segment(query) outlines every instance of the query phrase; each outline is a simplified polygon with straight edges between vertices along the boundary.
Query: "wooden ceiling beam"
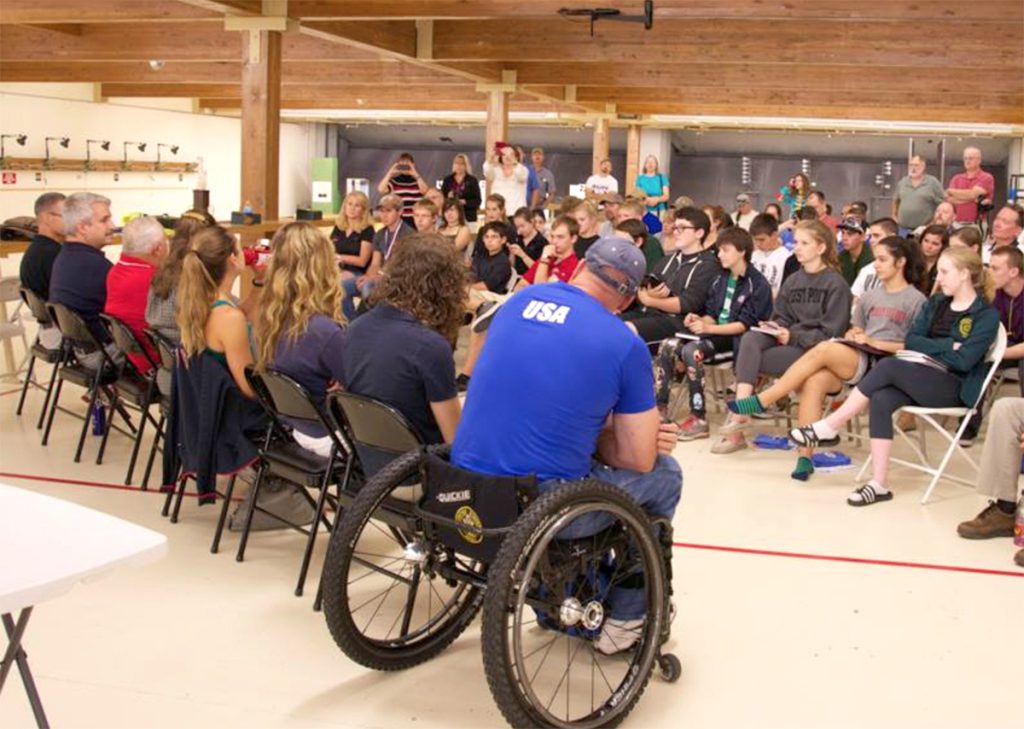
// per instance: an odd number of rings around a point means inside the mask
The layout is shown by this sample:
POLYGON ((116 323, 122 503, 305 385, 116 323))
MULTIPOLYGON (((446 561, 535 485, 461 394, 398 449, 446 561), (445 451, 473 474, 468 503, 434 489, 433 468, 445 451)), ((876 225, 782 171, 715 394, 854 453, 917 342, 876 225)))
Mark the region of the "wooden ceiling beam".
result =
POLYGON ((222 20, 223 14, 212 10, 170 0, 90 0, 86 3, 81 0, 4 0, 0 9, 0 24, 59 24, 157 22, 179 22, 185 20, 216 22, 222 20))
MULTIPOLYGON (((361 105, 358 97, 326 102, 323 98, 290 99, 284 97, 281 102, 281 109, 339 110, 339 115, 347 110, 364 112, 378 110, 403 110, 429 112, 440 111, 456 111, 485 112, 486 102, 484 96, 474 99, 438 99, 427 102, 395 97, 371 102, 364 99, 361 105)), ((553 112, 564 111, 555 104, 528 99, 514 100, 511 111, 534 111, 553 112)), ((240 99, 212 98, 199 98, 196 104, 201 108, 216 110, 235 110, 240 108, 240 99)))
MULTIPOLYGON (((953 20, 976 19, 1001 20, 1021 11, 1018 0, 988 0, 977 3, 964 3, 959 0, 931 0, 926 3, 893 2, 889 0, 862 0, 854 4, 844 0, 818 0, 812 3, 773 2, 767 3, 744 0, 658 0, 655 7, 655 22, 671 19, 773 19, 798 20, 821 19, 866 21, 875 19, 912 20, 942 19, 953 20)), ((381 20, 446 19, 477 20, 518 18, 546 21, 558 20, 557 10, 569 4, 562 0, 322 0, 289 0, 289 14, 294 18, 311 19, 381 20)), ((599 6, 618 9, 625 14, 637 14, 641 3, 637 0, 601 0, 599 6)))
MULTIPOLYGON (((900 120, 906 121, 976 123, 1021 124, 1019 111, 1001 109, 913 109, 905 106, 865 107, 855 104, 832 106, 821 104, 797 106, 787 105, 752 105, 727 103, 709 104, 659 103, 628 103, 620 105, 617 110, 620 115, 697 115, 739 117, 774 117, 792 119, 796 126, 800 118, 829 119, 857 119, 887 121, 900 120)), ((657 126, 664 126, 665 122, 659 122, 657 126)))
MULTIPOLYGON (((145 61, 113 62, 20 62, 0 61, 0 82, 16 82, 113 83, 146 86, 167 86, 185 84, 240 84, 241 66, 239 62, 166 62, 161 71, 153 70, 145 61)), ((383 86, 397 84, 457 85, 467 83, 462 79, 418 66, 390 60, 369 61, 292 61, 283 63, 283 84, 362 85, 383 86)))
MULTIPOLYGON (((237 98, 241 96, 240 84, 228 83, 140 84, 136 83, 102 83, 99 88, 103 97, 237 98)), ((283 98, 318 98, 331 99, 363 98, 367 100, 388 99, 390 95, 380 93, 381 82, 371 83, 350 83, 340 79, 335 83, 320 83, 307 79, 305 83, 282 84, 283 98)), ((426 81, 421 84, 411 86, 403 89, 403 97, 428 103, 432 98, 457 100, 483 98, 473 85, 448 83, 432 84, 426 81)))
POLYGON ((591 39, 589 23, 561 20, 544 25, 516 18, 492 24, 467 21, 434 21, 433 56, 439 62, 467 62, 480 61, 514 63, 521 60, 560 62, 599 62, 607 64, 607 75, 613 75, 620 64, 691 63, 797 64, 892 65, 938 68, 948 66, 977 67, 991 73, 992 68, 1023 68, 1020 48, 1024 46, 1024 22, 959 21, 881 22, 867 23, 821 22, 810 31, 807 24, 789 21, 673 20, 656 23, 651 32, 634 25, 611 23, 597 26, 591 39))

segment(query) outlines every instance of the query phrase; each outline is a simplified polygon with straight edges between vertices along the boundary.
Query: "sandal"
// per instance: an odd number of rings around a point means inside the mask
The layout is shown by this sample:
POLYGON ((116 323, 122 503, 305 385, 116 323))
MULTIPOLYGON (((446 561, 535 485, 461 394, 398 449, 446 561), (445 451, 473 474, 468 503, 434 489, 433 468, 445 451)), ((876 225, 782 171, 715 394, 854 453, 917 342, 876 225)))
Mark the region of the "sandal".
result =
POLYGON ((813 447, 819 444, 821 440, 811 425, 806 426, 801 426, 790 429, 789 434, 790 439, 799 446, 808 447, 813 447))
POLYGON ((869 505, 873 503, 887 501, 893 499, 893 494, 890 490, 880 493, 875 490, 875 485, 870 482, 855 490, 847 499, 847 505, 858 507, 869 505))

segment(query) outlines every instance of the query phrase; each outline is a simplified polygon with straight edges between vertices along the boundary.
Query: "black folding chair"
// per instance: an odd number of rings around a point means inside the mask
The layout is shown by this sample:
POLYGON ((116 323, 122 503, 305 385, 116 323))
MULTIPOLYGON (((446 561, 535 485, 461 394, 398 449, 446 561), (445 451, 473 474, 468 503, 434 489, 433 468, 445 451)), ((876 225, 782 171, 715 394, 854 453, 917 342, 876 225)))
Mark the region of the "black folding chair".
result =
MULTIPOLYGON (((425 441, 415 427, 396 408, 371 398, 343 391, 335 391, 328 394, 326 409, 338 424, 358 455, 363 469, 365 478, 369 479, 375 471, 373 466, 382 467, 385 461, 424 447, 425 441)), ((347 505, 355 495, 351 491, 352 483, 342 484, 340 495, 342 506, 347 505)), ((314 604, 314 610, 320 611, 322 599, 323 583, 322 578, 314 604)))
POLYGON ((147 328, 144 333, 157 352, 159 357, 157 381, 158 385, 156 396, 159 413, 156 430, 147 459, 142 485, 143 489, 148 488, 148 483, 157 452, 162 450, 160 444, 165 441, 166 436, 165 429, 171 406, 170 391, 164 392, 159 386, 159 373, 165 374, 170 381, 173 377, 176 343, 155 329, 147 328))
MULTIPOLYGON (((28 389, 32 386, 45 391, 45 398, 37 421, 36 428, 41 430, 57 377, 58 366, 62 357, 62 345, 54 349, 50 349, 42 345, 38 334, 29 351, 29 358, 24 382, 17 407, 16 414, 21 415, 28 389), (52 368, 48 385, 44 387, 33 379, 34 368, 37 360, 50 364, 52 368)), ((19 291, 21 298, 39 324, 39 328, 54 326, 43 299, 31 289, 21 287, 19 291)))
POLYGON ((260 373, 249 367, 246 371, 246 377, 264 408, 273 421, 278 435, 284 435, 295 423, 304 424, 326 431, 331 441, 330 453, 326 458, 305 449, 289 437, 268 438, 260 450, 261 460, 251 498, 252 507, 249 511, 238 549, 237 561, 243 560, 251 523, 258 504, 260 490, 266 476, 273 475, 298 486, 299 490, 314 507, 314 518, 308 530, 285 521, 290 527, 308 535, 295 594, 302 594, 320 523, 330 532, 333 524, 325 515, 325 502, 330 501, 337 519, 338 496, 330 497, 329 492, 331 484, 337 485, 338 495, 351 480, 353 469, 352 446, 347 442, 334 418, 316 402, 302 385, 283 373, 270 369, 260 373), (307 489, 320 489, 315 503, 307 489))
POLYGON ((64 305, 50 302, 46 305, 52 321, 56 324, 64 339, 57 380, 42 440, 43 445, 47 444, 58 405, 63 383, 68 381, 87 389, 89 400, 74 459, 75 463, 80 461, 86 434, 95 408, 102 406, 97 401, 101 391, 106 397, 111 410, 105 422, 96 463, 101 463, 114 418, 115 412, 121 415, 131 432, 125 434, 133 436, 135 429, 128 414, 120 403, 117 392, 112 386, 118 378, 119 367, 79 314, 64 305), (100 353, 99 365, 93 369, 81 363, 77 353, 100 353))
MULTIPOLYGON (((125 357, 118 368, 118 377, 114 384, 121 402, 130 405, 140 412, 140 423, 134 435, 133 445, 125 480, 126 485, 131 483, 147 420, 158 430, 161 427, 150 411, 150 407, 157 396, 156 375, 158 363, 126 323, 115 317, 105 314, 99 316, 106 326, 115 344, 125 357), (128 357, 143 357, 147 367, 145 372, 140 372, 128 357)), ((147 483, 143 482, 142 489, 147 489, 147 483)))

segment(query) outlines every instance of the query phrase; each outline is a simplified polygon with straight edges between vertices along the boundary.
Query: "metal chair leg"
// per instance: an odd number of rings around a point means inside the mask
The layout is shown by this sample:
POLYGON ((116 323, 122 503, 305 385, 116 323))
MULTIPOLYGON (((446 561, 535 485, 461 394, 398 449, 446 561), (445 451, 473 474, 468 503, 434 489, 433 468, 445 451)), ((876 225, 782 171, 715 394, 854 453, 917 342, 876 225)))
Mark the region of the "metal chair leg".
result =
POLYGON ((226 521, 237 476, 236 473, 229 478, 223 497, 223 501, 219 516, 218 522, 211 547, 211 553, 215 554, 218 553, 221 538, 226 521))
POLYGON ((156 429, 151 446, 141 486, 142 490, 148 490, 148 484, 158 448, 163 435, 166 419, 162 412, 156 425, 156 429))
POLYGON ((246 515, 246 520, 244 528, 242 532, 238 549, 236 556, 236 561, 240 562, 244 560, 244 554, 247 544, 253 518, 257 507, 259 492, 266 470, 265 466, 261 464, 257 471, 257 476, 251 491, 251 502, 250 507, 246 515))
POLYGON ((36 359, 35 355, 31 355, 29 359, 24 383, 21 392, 16 410, 16 415, 20 416, 22 413, 25 399, 29 388, 33 382, 32 378, 34 366, 36 359))
POLYGON ((37 430, 42 428, 47 411, 57 378, 59 367, 59 362, 52 364, 50 380, 47 387, 43 405, 40 411, 39 417, 36 426, 37 430))
POLYGON ((146 422, 149 416, 149 393, 147 393, 141 407, 141 414, 140 423, 135 435, 133 446, 126 474, 125 485, 131 484, 133 474, 142 440, 146 422))
POLYGON ((59 396, 62 388, 63 380, 58 379, 56 383, 56 387, 49 411, 41 445, 46 446, 48 442, 48 439, 52 426, 53 419, 58 406, 59 396))
POLYGON ((75 464, 80 462, 86 435, 94 413, 94 408, 98 406, 97 402, 98 390, 98 381, 90 390, 90 397, 79 439, 74 459, 75 464))
POLYGON ((317 500, 313 523, 311 523, 300 571, 295 593, 298 598, 302 596, 309 566, 314 548, 323 512, 332 469, 329 467, 325 472, 320 485, 320 493, 317 500))
POLYGON ((187 479, 187 477, 183 477, 179 479, 174 508, 170 518, 171 523, 177 523, 181 505, 185 491, 187 479))

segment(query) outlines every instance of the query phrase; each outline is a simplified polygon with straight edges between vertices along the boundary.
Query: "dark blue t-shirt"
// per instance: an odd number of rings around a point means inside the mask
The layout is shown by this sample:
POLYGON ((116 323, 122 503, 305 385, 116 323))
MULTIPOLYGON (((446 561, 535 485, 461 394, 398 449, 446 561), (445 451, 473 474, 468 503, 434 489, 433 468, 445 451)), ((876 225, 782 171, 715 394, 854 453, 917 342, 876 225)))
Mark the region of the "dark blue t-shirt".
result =
POLYGON ((100 342, 105 343, 111 339, 99 319, 99 315, 104 309, 107 295, 106 286, 107 273, 113 265, 105 256, 101 250, 84 243, 67 241, 63 245, 53 264, 50 281, 50 301, 64 305, 79 314, 100 342))
POLYGON ((384 304, 380 304, 353 321, 347 331, 342 355, 346 390, 378 400, 394 407, 414 425, 427 443, 442 443, 443 438, 430 407, 430 402, 442 402, 457 397, 454 360, 451 345, 441 334, 426 327, 408 313, 384 304))
POLYGON ((595 299, 577 287, 561 282, 530 286, 508 300, 491 323, 486 346, 474 370, 462 419, 453 445, 452 462, 469 470, 498 475, 536 475, 541 479, 577 479, 589 473, 597 439, 610 413, 635 414, 655 408, 653 375, 650 357, 643 341, 595 299))
MULTIPOLYGON (((323 403, 329 384, 333 381, 344 383, 343 355, 345 331, 339 323, 319 313, 310 318, 306 331, 293 340, 285 335, 279 339, 272 367, 293 378, 307 390, 316 402, 323 403)), ((298 430, 311 437, 322 437, 327 434, 322 427, 311 427, 305 423, 292 423, 298 430)))

